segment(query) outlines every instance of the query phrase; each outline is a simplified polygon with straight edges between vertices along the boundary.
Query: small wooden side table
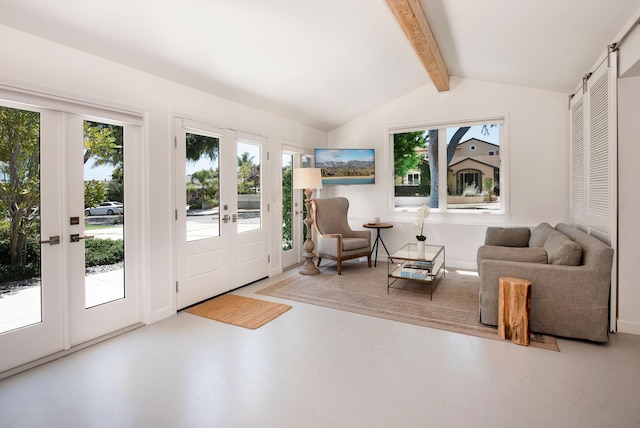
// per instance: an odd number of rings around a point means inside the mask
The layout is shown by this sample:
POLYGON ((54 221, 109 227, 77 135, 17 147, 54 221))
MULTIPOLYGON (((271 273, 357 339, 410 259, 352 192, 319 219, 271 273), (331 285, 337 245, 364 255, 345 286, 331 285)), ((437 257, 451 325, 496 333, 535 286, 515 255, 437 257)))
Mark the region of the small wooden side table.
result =
POLYGON ((373 246, 371 250, 371 256, 375 252, 374 267, 378 266, 377 265, 377 257, 378 253, 379 243, 383 243, 382 244, 389 258, 390 254, 388 250, 381 237, 380 232, 381 229, 385 229, 392 228, 394 225, 387 223, 364 223, 363 227, 372 229, 376 229, 377 233, 375 241, 373 246))
POLYGON ((504 340, 510 340, 516 344, 525 345, 529 345, 530 341, 529 334, 529 322, 531 298, 531 282, 525 279, 510 277, 499 277, 498 322, 498 336, 504 340))

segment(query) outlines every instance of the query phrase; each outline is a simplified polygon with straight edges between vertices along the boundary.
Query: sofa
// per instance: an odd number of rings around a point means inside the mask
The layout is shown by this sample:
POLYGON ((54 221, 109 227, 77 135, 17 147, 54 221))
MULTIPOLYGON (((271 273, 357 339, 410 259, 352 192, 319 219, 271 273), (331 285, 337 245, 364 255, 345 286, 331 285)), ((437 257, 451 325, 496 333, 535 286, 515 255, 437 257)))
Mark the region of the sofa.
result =
POLYGON ((547 223, 542 223, 532 229, 525 227, 488 227, 486 232, 484 245, 478 248, 477 259, 480 282, 479 299, 481 323, 494 326, 498 325, 498 290, 500 277, 517 277, 532 281, 530 317, 530 331, 597 342, 607 342, 609 329, 609 305, 613 250, 609 245, 571 225, 560 223, 553 227, 547 223))

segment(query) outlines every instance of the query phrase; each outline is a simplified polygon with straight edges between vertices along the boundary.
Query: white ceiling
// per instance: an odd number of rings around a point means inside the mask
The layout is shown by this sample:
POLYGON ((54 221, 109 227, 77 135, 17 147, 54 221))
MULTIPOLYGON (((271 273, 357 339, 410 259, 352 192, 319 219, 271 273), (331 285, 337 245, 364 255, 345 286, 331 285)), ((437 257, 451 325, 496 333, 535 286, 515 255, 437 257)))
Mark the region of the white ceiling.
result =
MULTIPOLYGON (((219 96, 293 119, 320 129, 330 130, 364 113, 430 82, 429 78, 387 6, 384 0, 120 0, 98 1, 74 0, 0 0, 0 23, 63 44, 104 57, 219 96)), ((640 0, 548 0, 526 1, 502 0, 421 0, 451 76, 507 83, 570 93, 640 8, 640 0)))

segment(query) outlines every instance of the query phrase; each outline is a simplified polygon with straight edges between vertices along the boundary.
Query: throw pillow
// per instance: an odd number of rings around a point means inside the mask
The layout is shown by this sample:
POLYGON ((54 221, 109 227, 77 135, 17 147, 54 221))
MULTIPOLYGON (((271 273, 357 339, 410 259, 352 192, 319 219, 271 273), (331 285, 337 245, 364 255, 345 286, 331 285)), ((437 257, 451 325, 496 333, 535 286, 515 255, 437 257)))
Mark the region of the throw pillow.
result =
POLYGON ((549 234, 544 244, 544 248, 547 252, 548 260, 548 264, 562 265, 577 266, 581 264, 582 256, 582 247, 577 243, 573 241, 565 235, 553 229, 549 234))
POLYGON ((523 227, 510 227, 506 228, 500 227, 488 227, 486 232, 485 241, 485 245, 512 247, 527 247, 531 232, 529 228, 523 227))
POLYGON ((538 247, 542 248, 543 247, 548 236, 551 232, 555 230, 549 223, 543 222, 538 225, 533 231, 530 238, 528 243, 529 247, 538 247))

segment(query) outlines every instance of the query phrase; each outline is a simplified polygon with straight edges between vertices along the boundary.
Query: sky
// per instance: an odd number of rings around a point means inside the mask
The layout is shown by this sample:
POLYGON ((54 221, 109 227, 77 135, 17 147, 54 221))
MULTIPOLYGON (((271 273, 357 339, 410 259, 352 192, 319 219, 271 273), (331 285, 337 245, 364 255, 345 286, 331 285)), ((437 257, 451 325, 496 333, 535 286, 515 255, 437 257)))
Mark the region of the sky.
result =
POLYGON ((113 166, 105 166, 93 167, 94 163, 93 159, 89 159, 84 166, 84 177, 85 181, 94 180, 100 181, 111 180, 112 176, 113 166))
MULTIPOLYGON (((476 138, 480 140, 488 142, 496 145, 500 145, 499 136, 499 131, 500 127, 488 127, 489 135, 482 135, 482 125, 478 126, 472 126, 462 138, 461 142, 464 142, 472 138, 476 138)), ((448 142, 458 128, 447 128, 447 141, 448 142)))

